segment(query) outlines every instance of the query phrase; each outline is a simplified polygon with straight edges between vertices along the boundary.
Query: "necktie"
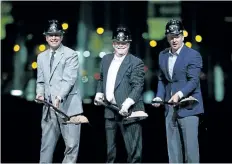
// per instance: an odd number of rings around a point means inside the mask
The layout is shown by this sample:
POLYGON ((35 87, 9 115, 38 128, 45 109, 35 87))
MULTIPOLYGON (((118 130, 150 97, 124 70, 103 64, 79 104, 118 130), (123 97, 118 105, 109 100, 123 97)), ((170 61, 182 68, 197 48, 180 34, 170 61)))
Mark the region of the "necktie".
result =
POLYGON ((50 73, 52 70, 52 68, 54 60, 54 54, 57 52, 53 51, 51 56, 50 63, 50 73))

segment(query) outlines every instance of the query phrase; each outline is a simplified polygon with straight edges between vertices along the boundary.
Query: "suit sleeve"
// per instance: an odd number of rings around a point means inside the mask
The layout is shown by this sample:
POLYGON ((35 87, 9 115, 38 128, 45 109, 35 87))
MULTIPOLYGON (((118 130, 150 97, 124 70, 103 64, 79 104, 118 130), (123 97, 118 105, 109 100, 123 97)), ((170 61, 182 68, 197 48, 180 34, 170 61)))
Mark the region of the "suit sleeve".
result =
POLYGON ((145 74, 144 69, 144 64, 142 60, 139 60, 139 61, 135 66, 133 69, 132 73, 130 77, 130 81, 132 88, 132 90, 130 94, 129 93, 129 98, 130 98, 135 102, 137 102, 141 96, 143 90, 144 84, 144 78, 145 74))
POLYGON ((101 59, 100 70, 100 77, 97 84, 97 93, 103 93, 103 64, 104 56, 102 60, 101 59))
POLYGON ((60 88, 60 91, 58 95, 59 96, 63 99, 67 96, 71 89, 74 85, 77 79, 78 74, 78 70, 79 66, 78 57, 77 53, 74 53, 66 59, 65 67, 64 68, 63 72, 63 76, 60 88))
POLYGON ((202 60, 202 58, 200 54, 196 54, 198 55, 193 56, 188 65, 187 70, 187 78, 188 82, 187 83, 184 87, 184 88, 181 89, 181 93, 182 92, 184 97, 188 96, 199 84, 200 82, 200 78, 199 78, 201 70, 203 65, 202 60))
POLYGON ((158 80, 157 94, 156 97, 162 98, 160 99, 164 100, 165 94, 165 86, 164 82, 165 78, 163 71, 162 71, 160 66, 161 64, 161 58, 160 60, 161 56, 160 54, 159 57, 159 65, 158 80))
POLYGON ((44 96, 44 92, 45 88, 44 83, 44 73, 42 68, 42 66, 43 68, 41 59, 40 54, 37 58, 37 74, 36 89, 36 94, 39 95, 44 96))

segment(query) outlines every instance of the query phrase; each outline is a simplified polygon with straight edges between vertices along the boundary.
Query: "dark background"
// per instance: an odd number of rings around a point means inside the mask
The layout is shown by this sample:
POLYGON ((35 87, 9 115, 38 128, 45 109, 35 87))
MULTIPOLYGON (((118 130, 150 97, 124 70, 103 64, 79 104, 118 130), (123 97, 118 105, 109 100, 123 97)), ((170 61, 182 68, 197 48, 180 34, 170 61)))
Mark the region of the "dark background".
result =
MULTIPOLYGON (((203 39, 200 49, 204 64, 203 71, 207 78, 201 80, 205 111, 205 115, 201 120, 203 121, 199 127, 199 138, 201 162, 213 163, 216 162, 232 162, 231 157, 232 151, 231 119, 232 113, 230 101, 232 80, 231 75, 231 52, 232 24, 224 21, 224 16, 232 16, 231 10, 232 2, 187 2, 182 2, 182 13, 181 17, 186 28, 190 29, 193 23, 197 25, 196 31, 202 35, 203 39), (222 102, 215 102, 213 89, 208 86, 214 82, 212 74, 214 64, 220 64, 225 74, 225 95, 222 102)), ((65 45, 72 47, 76 42, 77 25, 78 23, 80 2, 11 2, 13 7, 11 12, 15 22, 6 26, 7 37, 1 41, 1 66, 2 72, 8 72, 8 79, 1 84, 2 90, 11 82, 13 70, 13 52, 12 48, 15 42, 19 32, 26 35, 30 33, 34 35, 33 39, 27 43, 28 51, 33 51, 33 45, 41 43, 44 39, 42 34, 44 26, 48 19, 56 19, 69 22, 69 29, 66 35, 65 45)), ((22 163, 31 162, 39 162, 40 143, 41 133, 40 125, 41 117, 41 106, 18 97, 14 97, 7 93, 1 93, 1 162, 5 163, 8 162, 22 163)), ((143 51, 147 42, 143 42, 142 33, 147 31, 146 16, 147 18, 147 2, 121 2, 92 2, 93 11, 92 15, 94 28, 101 26, 107 26, 111 29, 121 22, 121 16, 118 11, 124 10, 123 21, 131 30, 133 38, 137 41, 132 43, 131 51, 143 59, 145 58, 143 51), (103 7, 105 3, 111 3, 110 7, 110 22, 105 23, 103 18, 105 14, 103 7), (135 44, 139 44, 141 49, 137 50, 135 44)), ((82 125, 80 147, 78 162, 105 162, 106 156, 106 145, 104 129, 103 107, 97 107, 92 104, 83 104, 85 117, 86 115, 92 126, 85 124, 82 125)), ((157 109, 146 104, 146 110, 150 117, 143 122, 143 162, 156 163, 164 163, 168 162, 165 133, 164 114, 162 107, 157 109)), ((150 50, 150 58, 154 64, 151 69, 155 72, 157 68, 157 60, 159 51, 165 48, 166 44, 166 39, 158 42, 161 46, 150 50)), ((119 133, 118 142, 118 162, 126 162, 126 153, 121 135, 119 133)), ((63 158, 64 146, 62 138, 58 143, 54 156, 54 162, 61 162, 63 158)), ((145 89, 149 87, 155 91, 157 86, 157 77, 153 75, 151 86, 145 86, 145 89)))

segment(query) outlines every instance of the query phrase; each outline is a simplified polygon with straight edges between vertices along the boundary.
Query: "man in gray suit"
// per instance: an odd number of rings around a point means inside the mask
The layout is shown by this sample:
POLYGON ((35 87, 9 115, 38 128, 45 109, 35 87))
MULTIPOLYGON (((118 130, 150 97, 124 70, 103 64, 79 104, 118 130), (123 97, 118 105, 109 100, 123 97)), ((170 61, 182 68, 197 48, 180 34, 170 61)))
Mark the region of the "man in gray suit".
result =
POLYGON ((129 30, 123 26, 119 26, 113 34, 113 46, 115 50, 113 54, 109 54, 104 56, 101 62, 100 75, 100 80, 98 81, 97 92, 94 101, 95 105, 100 105, 104 101, 116 105, 120 108, 120 111, 112 110, 106 107, 104 116, 105 118, 105 125, 107 145, 107 163, 111 163, 115 162, 116 156, 116 136, 117 128, 119 127, 123 136, 128 156, 127 161, 129 163, 136 163, 141 162, 142 156, 142 130, 141 123, 138 121, 128 124, 123 124, 123 119, 127 118, 130 114, 132 115, 137 112, 144 113, 144 106, 142 97, 142 93, 144 85, 144 64, 142 60, 128 53, 130 45, 131 40, 131 36, 129 30))
MULTIPOLYGON (((44 33, 47 42, 50 48, 43 52, 38 55, 37 61, 38 65, 37 72, 37 78, 36 97, 37 99, 50 101, 53 105, 61 110, 69 116, 74 116, 83 112, 81 98, 77 79, 79 66, 77 53, 73 50, 67 47, 62 45, 63 33, 62 27, 56 19, 49 21, 48 29, 44 33)), ((63 119, 56 114, 53 110, 51 110, 44 106, 43 111, 41 124, 42 130, 42 134, 40 156, 40 163, 52 163, 53 156, 54 150, 60 134, 62 134, 65 143, 66 149, 65 148, 63 163, 76 163, 77 158, 79 149, 80 133, 81 125, 69 124, 64 124, 63 119)))

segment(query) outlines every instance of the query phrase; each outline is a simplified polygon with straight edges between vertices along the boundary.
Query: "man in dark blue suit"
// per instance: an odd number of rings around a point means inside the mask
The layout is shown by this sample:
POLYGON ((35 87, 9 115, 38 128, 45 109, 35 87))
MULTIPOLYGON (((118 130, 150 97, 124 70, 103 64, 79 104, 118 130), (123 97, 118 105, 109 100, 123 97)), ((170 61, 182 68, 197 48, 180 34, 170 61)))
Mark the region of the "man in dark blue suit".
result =
POLYGON ((117 105, 120 109, 119 111, 113 110, 107 107, 105 109, 105 125, 107 145, 107 163, 114 163, 116 158, 116 134, 118 127, 122 134, 125 144, 128 156, 127 161, 129 163, 140 163, 142 158, 142 127, 140 122, 135 120, 129 124, 124 124, 124 120, 128 117, 144 114, 146 115, 145 111, 142 97, 142 93, 144 85, 144 64, 142 60, 129 53, 130 42, 132 41, 131 35, 129 29, 124 26, 119 26, 114 32, 112 37, 113 41, 114 53, 105 55, 102 59, 101 63, 100 74, 100 78, 98 82, 97 91, 94 102, 95 105, 100 105, 103 100, 111 104, 117 105))
MULTIPOLYGON (((191 96, 197 99, 199 103, 191 108, 181 108, 177 106, 173 106, 165 105, 166 126, 166 130, 168 150, 169 162, 172 163, 181 163, 185 162, 190 163, 199 163, 198 129, 199 119, 200 114, 204 113, 202 96, 201 91, 200 84, 200 80, 199 76, 202 68, 202 58, 199 52, 185 46, 183 33, 184 29, 182 22, 178 20, 172 19, 167 23, 165 33, 167 37, 170 47, 160 52, 159 57, 159 66, 160 70, 158 86, 156 98, 153 99, 153 101, 161 101, 178 102, 182 99, 191 96)), ((155 102, 154 106, 158 108, 160 104, 156 103, 155 102)))

